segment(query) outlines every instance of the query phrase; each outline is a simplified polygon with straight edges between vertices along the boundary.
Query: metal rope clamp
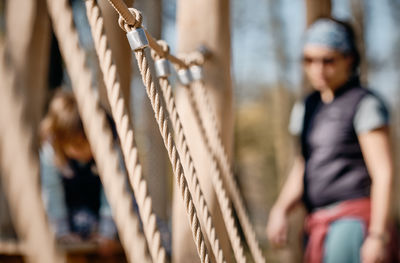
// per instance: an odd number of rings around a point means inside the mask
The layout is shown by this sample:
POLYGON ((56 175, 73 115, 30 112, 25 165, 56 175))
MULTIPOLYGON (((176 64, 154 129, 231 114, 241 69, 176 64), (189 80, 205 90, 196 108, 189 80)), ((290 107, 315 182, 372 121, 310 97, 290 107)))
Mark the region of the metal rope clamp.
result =
POLYGON ((162 58, 155 61, 154 65, 155 67, 156 75, 158 78, 167 77, 171 75, 170 63, 169 62, 167 59, 162 58))
POLYGON ((127 32, 126 36, 127 36, 131 49, 134 51, 140 50, 145 48, 149 46, 148 40, 145 31, 144 32, 143 28, 136 28, 131 31, 127 32))
POLYGON ((204 80, 203 79, 203 68, 201 66, 197 65, 191 65, 189 69, 192 76, 193 80, 198 81, 204 80))
POLYGON ((177 72, 178 78, 181 83, 181 84, 186 86, 190 84, 193 80, 193 78, 190 70, 186 68, 182 68, 184 69, 179 69, 177 72))

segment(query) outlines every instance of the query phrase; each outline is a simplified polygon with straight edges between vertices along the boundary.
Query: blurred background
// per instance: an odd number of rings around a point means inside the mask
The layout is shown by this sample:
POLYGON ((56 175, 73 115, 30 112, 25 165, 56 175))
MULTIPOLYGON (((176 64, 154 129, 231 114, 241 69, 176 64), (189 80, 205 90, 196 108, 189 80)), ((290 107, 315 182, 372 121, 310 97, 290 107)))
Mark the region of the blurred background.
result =
MULTIPOLYGON (((278 194, 292 161, 293 154, 296 144, 287 131, 289 115, 294 102, 303 98, 309 89, 303 77, 301 58, 302 44, 302 36, 310 17, 331 12, 333 17, 351 22, 355 27, 362 56, 362 82, 381 95, 391 109, 393 149, 396 161, 395 206, 396 222, 399 222, 400 201, 398 173, 400 169, 400 60, 400 0, 333 0, 329 1, 289 0, 232 0, 221 2, 221 9, 230 10, 231 75, 233 98, 232 116, 234 116, 232 158, 235 174, 243 194, 252 223, 269 262, 301 262, 301 224, 304 213, 301 209, 292 216, 291 222, 293 226, 289 248, 277 251, 270 248, 266 240, 265 229, 269 211, 278 194)), ((136 138, 144 169, 144 174, 148 177, 150 192, 154 198, 154 209, 160 217, 169 222, 171 217, 172 181, 170 176, 168 159, 153 118, 153 114, 139 76, 137 69, 134 65, 130 73, 133 77, 130 87, 131 112, 136 132, 136 138), (151 164, 157 162, 157 167, 151 164)), ((145 26, 154 37, 164 39, 170 44, 172 53, 176 53, 178 49, 177 11, 179 3, 173 0, 136 0, 134 6, 143 12, 145 26)), ((98 80, 101 78, 96 62, 96 57, 86 16, 84 0, 70 0, 79 33, 81 43, 87 52, 88 64, 98 80)), ((71 85, 65 66, 50 67, 50 76, 45 87, 37 97, 29 102, 38 105, 38 113, 31 120, 34 127, 43 115, 52 90, 57 87, 71 85)), ((7 203, 3 195, 0 195, 0 237, 5 238, 15 235, 8 213, 7 203)), ((12 1, 0 0, 0 35, 3 42, 10 22, 6 15, 7 5, 12 1)), ((61 59, 53 49, 57 49, 54 37, 49 47, 53 51, 48 58, 51 61, 61 59)), ((42 5, 37 12, 46 8, 42 5)))

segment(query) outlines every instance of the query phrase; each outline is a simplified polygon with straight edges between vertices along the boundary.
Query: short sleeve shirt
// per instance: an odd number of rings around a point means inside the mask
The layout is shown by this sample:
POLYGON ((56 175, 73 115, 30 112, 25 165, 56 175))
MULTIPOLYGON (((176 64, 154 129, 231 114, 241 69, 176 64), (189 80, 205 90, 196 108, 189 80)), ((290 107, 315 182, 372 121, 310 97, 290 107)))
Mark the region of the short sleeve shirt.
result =
MULTIPOLYGON (((389 113, 383 101, 376 96, 372 94, 368 94, 360 101, 353 120, 354 129, 358 135, 383 127, 389 124, 389 113)), ((290 118, 289 125, 289 131, 292 135, 296 136, 300 136, 302 132, 303 128, 303 124, 305 111, 305 107, 304 103, 298 102, 293 106, 290 118)))

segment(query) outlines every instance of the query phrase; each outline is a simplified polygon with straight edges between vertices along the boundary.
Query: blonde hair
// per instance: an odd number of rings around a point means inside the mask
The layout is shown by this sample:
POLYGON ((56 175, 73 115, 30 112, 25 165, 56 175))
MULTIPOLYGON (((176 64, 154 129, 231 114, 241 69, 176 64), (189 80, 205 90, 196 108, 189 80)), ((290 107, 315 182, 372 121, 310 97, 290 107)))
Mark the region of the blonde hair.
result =
POLYGON ((85 137, 85 135, 75 99, 71 92, 59 90, 55 94, 50 103, 48 111, 46 115, 40 124, 39 129, 40 143, 42 144, 47 141, 50 142, 54 149, 55 153, 55 162, 57 166, 62 166, 66 163, 67 159, 64 149, 64 146, 72 141, 79 136, 85 137))

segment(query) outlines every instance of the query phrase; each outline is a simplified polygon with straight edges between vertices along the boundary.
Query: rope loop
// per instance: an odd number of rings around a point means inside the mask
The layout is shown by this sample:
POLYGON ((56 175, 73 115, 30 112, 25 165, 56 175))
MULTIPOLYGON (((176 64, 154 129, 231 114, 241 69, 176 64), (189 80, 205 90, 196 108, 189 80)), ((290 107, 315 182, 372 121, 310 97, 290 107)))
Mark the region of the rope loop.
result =
POLYGON ((161 50, 161 54, 160 54, 152 48, 151 53, 152 58, 156 61, 158 60, 167 58, 167 57, 170 53, 170 48, 167 42, 163 40, 158 40, 157 43, 160 46, 161 50))
POLYGON ((203 54, 201 52, 197 51, 195 52, 193 52, 188 55, 186 61, 189 65, 190 66, 196 65, 199 66, 203 66, 204 62, 205 62, 205 58, 203 54))
POLYGON ((175 67, 177 71, 184 69, 187 69, 189 65, 188 63, 187 56, 188 58, 187 54, 180 54, 176 56, 178 57, 177 58, 183 62, 182 64, 175 64, 175 67))
POLYGON ((165 58, 170 52, 170 48, 168 44, 165 40, 158 40, 157 43, 162 49, 163 54, 162 57, 165 58))
POLYGON ((142 15, 140 11, 134 8, 129 8, 130 13, 133 15, 135 22, 132 24, 128 23, 121 14, 119 17, 118 22, 118 23, 121 28, 122 29, 127 32, 128 32, 134 29, 142 27, 143 16, 142 15))

